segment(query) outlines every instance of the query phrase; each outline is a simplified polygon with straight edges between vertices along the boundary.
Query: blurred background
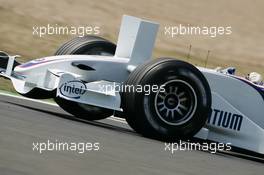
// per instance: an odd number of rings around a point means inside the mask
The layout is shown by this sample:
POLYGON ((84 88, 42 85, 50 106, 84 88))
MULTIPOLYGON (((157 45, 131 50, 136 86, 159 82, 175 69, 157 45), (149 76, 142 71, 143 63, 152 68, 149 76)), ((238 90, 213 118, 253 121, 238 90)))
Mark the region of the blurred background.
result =
MULTIPOLYGON (((209 49, 210 52, 207 67, 213 68, 219 66, 223 67, 230 66, 237 67, 238 74, 245 75, 250 72, 255 71, 264 74, 264 33, 263 12, 264 1, 260 0, 249 1, 247 0, 187 0, 168 0, 164 1, 158 0, 102 0, 98 1, 80 0, 7 0, 0 0, 0 49, 11 54, 18 54, 22 56, 19 61, 27 61, 35 58, 52 55, 61 44, 74 37, 73 35, 48 35, 41 37, 32 34, 34 26, 48 26, 46 24, 66 26, 100 26, 100 36, 104 37, 116 43, 122 15, 126 14, 158 22, 161 25, 155 47, 153 58, 162 57, 173 57, 191 62, 196 65, 204 66, 209 49), (213 38, 208 36, 190 35, 179 35, 173 38, 164 35, 164 26, 178 26, 179 24, 197 26, 232 26, 232 34, 219 36, 213 38)), ((5 80, 0 79, 1 89, 13 91, 11 85, 5 80)))

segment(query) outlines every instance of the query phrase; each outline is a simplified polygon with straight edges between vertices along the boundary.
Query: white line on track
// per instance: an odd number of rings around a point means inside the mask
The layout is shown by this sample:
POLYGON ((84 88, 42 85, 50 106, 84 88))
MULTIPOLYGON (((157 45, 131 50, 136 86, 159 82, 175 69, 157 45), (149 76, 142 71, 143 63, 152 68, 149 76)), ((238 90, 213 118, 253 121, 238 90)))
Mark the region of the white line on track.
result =
MULTIPOLYGON (((56 103, 39 100, 33 99, 28 98, 13 94, 5 93, 7 92, 0 91, 0 95, 10 97, 19 99, 24 100, 25 100, 29 101, 43 104, 57 107, 59 108, 59 107, 56 103)), ((126 124, 128 123, 124 120, 126 119, 119 118, 112 116, 108 118, 107 119, 118 122, 126 124)))

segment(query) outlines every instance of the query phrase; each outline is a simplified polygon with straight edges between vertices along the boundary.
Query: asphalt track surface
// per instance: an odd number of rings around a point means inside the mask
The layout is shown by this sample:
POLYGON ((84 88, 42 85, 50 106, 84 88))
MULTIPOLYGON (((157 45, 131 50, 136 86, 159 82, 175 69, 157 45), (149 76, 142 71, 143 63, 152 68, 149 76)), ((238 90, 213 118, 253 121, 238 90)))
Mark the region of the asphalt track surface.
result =
POLYGON ((215 154, 199 151, 178 151, 173 154, 164 150, 164 143, 157 141, 141 137, 130 129, 125 122, 114 119, 108 119, 96 122, 78 121, 55 106, 0 95, 0 175, 34 175, 61 174, 65 175, 94 174, 104 175, 141 174, 162 175, 160 174, 195 175, 213 175, 222 174, 236 175, 263 174, 264 170, 264 164, 260 162, 250 160, 226 154, 219 153, 215 154), (41 154, 35 150, 33 152, 33 143, 40 142, 47 142, 47 140, 57 140, 65 142, 100 142, 100 151, 91 151, 80 154, 76 152, 68 151, 48 151, 41 154))

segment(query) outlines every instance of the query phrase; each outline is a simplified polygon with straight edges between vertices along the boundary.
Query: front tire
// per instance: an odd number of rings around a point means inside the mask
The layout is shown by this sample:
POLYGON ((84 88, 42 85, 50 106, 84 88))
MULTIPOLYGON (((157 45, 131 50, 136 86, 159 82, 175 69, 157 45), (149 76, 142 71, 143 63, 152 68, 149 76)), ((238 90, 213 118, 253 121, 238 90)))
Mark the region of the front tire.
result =
POLYGON ((136 92, 127 92, 123 93, 123 106, 128 124, 136 131, 144 136, 161 140, 173 140, 189 138, 195 135, 205 124, 211 109, 211 92, 207 81, 201 72, 197 68, 186 62, 165 58, 167 59, 156 59, 138 67, 130 75, 126 83, 126 85, 137 87, 138 86, 156 86, 160 88, 156 91, 152 91, 148 95, 136 92))
MULTIPOLYGON (((56 52, 55 55, 72 55, 76 54, 83 55, 114 55, 116 47, 116 45, 105 39, 97 36, 86 36, 82 37, 78 37, 71 40, 62 45, 56 52)), ((62 109, 76 117, 88 120, 99 120, 104 119, 112 115, 113 115, 113 110, 103 108, 95 106, 83 104, 66 100, 62 98, 56 97, 54 100, 62 109)))

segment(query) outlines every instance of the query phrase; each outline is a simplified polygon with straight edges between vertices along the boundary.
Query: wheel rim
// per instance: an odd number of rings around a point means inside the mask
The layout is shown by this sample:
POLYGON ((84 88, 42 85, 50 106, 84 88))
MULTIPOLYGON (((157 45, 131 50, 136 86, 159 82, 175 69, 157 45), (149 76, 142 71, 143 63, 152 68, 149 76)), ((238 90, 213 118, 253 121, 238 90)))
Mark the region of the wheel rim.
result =
POLYGON ((185 123, 189 121, 193 116, 196 110, 197 106, 197 97, 195 92, 191 85, 185 81, 181 80, 171 80, 162 85, 163 88, 164 86, 165 91, 161 91, 161 89, 156 93, 155 98, 155 109, 157 114, 162 121, 170 125, 180 125, 185 123))

